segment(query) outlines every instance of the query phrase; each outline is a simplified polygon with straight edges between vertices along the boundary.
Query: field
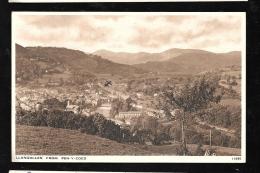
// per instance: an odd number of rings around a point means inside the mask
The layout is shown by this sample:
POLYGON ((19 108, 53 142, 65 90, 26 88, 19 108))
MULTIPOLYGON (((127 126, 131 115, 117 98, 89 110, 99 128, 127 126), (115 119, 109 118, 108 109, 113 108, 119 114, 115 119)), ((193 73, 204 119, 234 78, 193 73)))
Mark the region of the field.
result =
POLYGON ((118 143, 114 141, 99 137, 78 132, 78 131, 62 129, 51 128, 41 127, 23 126, 17 125, 16 131, 17 135, 16 142, 17 154, 48 155, 122 155, 145 154, 151 154, 150 152, 143 150, 133 146, 118 143))
MULTIPOLYGON (((39 154, 40 155, 176 155, 176 151, 178 144, 156 146, 142 145, 137 144, 133 145, 126 144, 120 143, 107 139, 96 136, 78 132, 73 130, 61 129, 45 127, 38 127, 28 126, 16 125, 16 154, 21 155, 26 154, 35 155, 39 154)), ((213 146, 218 154, 219 155, 240 155, 240 149, 221 147, 217 147, 213 146)), ((197 145, 189 144, 188 149, 193 152, 196 150, 197 145)), ((204 145, 204 149, 209 146, 204 145)))

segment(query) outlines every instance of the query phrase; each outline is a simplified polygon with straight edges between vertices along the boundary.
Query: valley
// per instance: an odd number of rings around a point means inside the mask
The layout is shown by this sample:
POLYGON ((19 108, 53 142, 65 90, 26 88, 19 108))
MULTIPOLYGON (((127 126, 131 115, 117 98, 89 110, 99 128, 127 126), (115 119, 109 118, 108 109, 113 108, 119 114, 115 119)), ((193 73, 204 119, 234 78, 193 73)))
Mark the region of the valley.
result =
POLYGON ((180 147, 184 133, 181 129, 185 128, 185 141, 190 155, 204 155, 204 153, 198 153, 196 148, 200 148, 203 152, 210 148, 214 148, 217 155, 239 155, 241 144, 241 52, 232 52, 219 54, 195 49, 178 49, 174 48, 160 53, 130 53, 103 51, 97 51, 92 54, 70 49, 51 47, 23 47, 16 44, 16 92, 17 150, 19 154, 27 153, 36 154, 42 153, 47 154, 75 154, 150 155, 163 155, 168 153, 172 155, 183 155, 180 147), (37 146, 38 135, 33 132, 34 128, 43 136, 50 132, 54 131, 54 135, 68 136, 71 141, 64 141, 58 138, 55 144, 44 141, 37 146), (23 144, 25 139, 31 140, 34 147, 24 148, 23 144), (82 138, 82 142, 73 145, 73 141, 77 138, 82 138), (43 145, 49 146, 45 151, 37 150, 43 145), (76 149, 76 146, 86 146, 86 149, 76 149), (57 149, 57 144, 67 146, 57 149), (113 145, 118 146, 118 150, 113 150, 113 145), (183 117, 185 117, 185 125, 183 125, 183 117), (89 144, 82 144, 89 140, 89 144))

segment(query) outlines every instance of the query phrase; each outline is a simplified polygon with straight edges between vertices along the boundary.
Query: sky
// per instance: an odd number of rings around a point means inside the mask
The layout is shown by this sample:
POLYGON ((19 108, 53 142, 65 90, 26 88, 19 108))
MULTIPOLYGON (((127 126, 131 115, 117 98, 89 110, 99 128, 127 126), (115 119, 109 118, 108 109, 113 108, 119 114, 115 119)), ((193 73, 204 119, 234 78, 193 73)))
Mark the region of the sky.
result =
POLYGON ((160 52, 172 48, 196 49, 200 49, 219 53, 233 51, 240 51, 242 42, 241 33, 242 20, 241 15, 233 13, 206 13, 198 15, 191 13, 180 14, 172 13, 134 13, 130 14, 124 13, 89 13, 73 15, 67 13, 62 15, 55 13, 51 13, 29 14, 18 13, 13 17, 14 34, 15 42, 23 46, 36 46, 63 47, 80 50, 91 53, 97 50, 104 49, 117 52, 160 52))

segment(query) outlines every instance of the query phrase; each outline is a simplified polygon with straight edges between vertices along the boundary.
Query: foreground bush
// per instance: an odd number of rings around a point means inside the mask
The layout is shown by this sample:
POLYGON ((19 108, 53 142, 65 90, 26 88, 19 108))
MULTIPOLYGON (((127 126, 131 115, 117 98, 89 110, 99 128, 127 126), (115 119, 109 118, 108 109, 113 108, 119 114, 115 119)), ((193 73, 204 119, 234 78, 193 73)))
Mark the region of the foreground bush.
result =
POLYGON ((100 114, 97 114, 89 116, 88 117, 75 114, 73 112, 69 112, 57 110, 45 112, 39 112, 23 111, 22 113, 18 113, 16 117, 16 124, 35 126, 46 126, 56 128, 62 128, 66 129, 79 130, 84 133, 96 135, 113 140, 120 142, 133 142, 133 138, 129 130, 123 129, 112 121, 107 119, 100 114))

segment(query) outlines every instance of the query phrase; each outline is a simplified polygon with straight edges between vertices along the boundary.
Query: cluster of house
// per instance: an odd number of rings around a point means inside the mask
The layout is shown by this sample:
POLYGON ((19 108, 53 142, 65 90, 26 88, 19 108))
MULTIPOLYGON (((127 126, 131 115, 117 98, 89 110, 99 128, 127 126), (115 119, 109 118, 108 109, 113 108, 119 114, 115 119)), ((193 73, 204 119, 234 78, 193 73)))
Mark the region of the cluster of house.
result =
POLYGON ((61 101, 70 100, 70 104, 76 105, 89 104, 93 106, 94 107, 98 105, 98 102, 108 102, 110 99, 106 97, 100 92, 87 90, 87 91, 80 92, 82 91, 70 91, 62 90, 41 88, 35 89, 31 89, 24 87, 17 87, 16 90, 17 106, 20 106, 22 109, 27 110, 31 110, 35 109, 36 104, 41 103, 46 99, 55 98, 61 101))
POLYGON ((16 87, 16 105, 20 107, 25 110, 30 111, 28 110, 33 110, 35 109, 35 105, 39 102, 43 102, 45 99, 51 97, 49 96, 53 96, 58 95, 58 92, 54 90, 40 89, 30 89, 23 87, 16 87))
MULTIPOLYGON (((100 89, 87 89, 78 91, 72 90, 63 89, 59 90, 55 89, 47 89, 43 88, 35 89, 21 88, 17 88, 16 93, 17 99, 17 103, 22 109, 27 110, 33 110, 40 109, 41 106, 40 103, 47 99, 54 98, 66 103, 65 111, 71 111, 77 114, 79 113, 83 115, 88 116, 96 112, 97 112, 105 116, 106 118, 111 119, 110 112, 112 107, 110 102, 117 96, 112 93, 107 94, 107 91, 100 89), (87 104, 93 106, 93 109, 82 106, 87 104)), ((145 107, 141 104, 136 103, 132 105, 138 111, 119 112, 112 120, 120 124, 121 123, 127 124, 131 124, 133 118, 137 118, 141 116, 150 116, 160 118, 165 116, 164 111, 145 107)), ((176 112, 172 112, 173 116, 177 113, 176 112)), ((140 94, 138 97, 142 97, 140 94)))

